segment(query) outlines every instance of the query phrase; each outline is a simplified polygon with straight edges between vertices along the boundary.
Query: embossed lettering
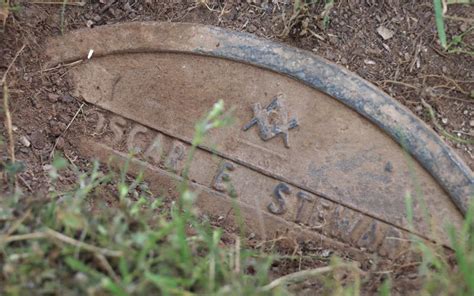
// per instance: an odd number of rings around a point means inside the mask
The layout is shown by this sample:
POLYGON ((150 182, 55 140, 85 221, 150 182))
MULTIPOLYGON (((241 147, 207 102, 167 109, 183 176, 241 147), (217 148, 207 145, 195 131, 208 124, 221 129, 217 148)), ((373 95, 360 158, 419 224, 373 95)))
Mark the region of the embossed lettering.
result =
POLYGON ((366 229, 360 237, 357 242, 357 246, 366 248, 371 251, 375 251, 380 244, 382 243, 382 239, 381 226, 374 220, 373 220, 366 229))
POLYGON ((149 160, 155 163, 155 164, 159 164, 163 153, 163 136, 162 134, 158 134, 155 138, 152 143, 145 152, 144 155, 145 159, 149 160))
POLYGON ((95 111, 93 111, 88 114, 90 115, 97 115, 97 120, 95 130, 93 134, 94 135, 98 135, 102 134, 103 130, 105 126, 105 117, 101 112, 95 111))
POLYGON ((316 203, 314 204, 311 215, 308 219, 308 223, 311 227, 313 229, 323 229, 323 227, 327 224, 327 220, 326 217, 330 214, 331 210, 331 206, 323 200, 321 199, 316 203))
POLYGON ((230 171, 234 171, 235 167, 232 163, 228 162, 224 162, 220 167, 213 181, 212 187, 217 190, 223 192, 228 192, 228 189, 226 185, 232 186, 231 185, 229 181, 230 181, 230 177, 228 173, 226 172, 230 171))
POLYGON ((184 145, 181 143, 177 141, 176 140, 173 144, 171 149, 165 162, 165 166, 170 170, 174 172, 178 172, 178 165, 180 160, 184 159, 185 149, 184 145))
POLYGON ((275 188, 273 193, 274 201, 267 206, 268 210, 272 213, 278 215, 280 215, 286 212, 286 203, 282 193, 289 194, 290 192, 290 188, 284 183, 279 183, 275 188))
POLYGON ((296 217, 295 222, 300 224, 302 216, 302 212, 304 208, 306 202, 310 202, 313 201, 309 195, 309 194, 306 193, 301 191, 297 193, 297 197, 299 205, 297 209, 296 217))
POLYGON ((114 137, 112 141, 114 145, 119 143, 121 140, 124 133, 123 129, 127 122, 124 118, 116 116, 115 116, 110 119, 110 128, 112 131, 114 135, 114 137))
POLYGON ((149 130, 147 128, 140 125, 135 125, 130 132, 127 139, 127 147, 129 151, 130 152, 134 153, 138 153, 142 152, 140 147, 136 146, 135 139, 136 135, 141 133, 144 134, 149 130))

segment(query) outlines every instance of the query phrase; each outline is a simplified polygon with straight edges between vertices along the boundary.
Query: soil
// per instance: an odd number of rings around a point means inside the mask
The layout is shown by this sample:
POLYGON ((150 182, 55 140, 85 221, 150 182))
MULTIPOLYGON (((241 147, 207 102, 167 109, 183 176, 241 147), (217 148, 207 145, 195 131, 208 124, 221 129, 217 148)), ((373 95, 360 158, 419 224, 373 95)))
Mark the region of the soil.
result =
MULTIPOLYGON (((83 6, 67 5, 63 14, 62 5, 48 4, 30 4, 26 1, 10 1, 17 9, 11 11, 0 37, 0 73, 4 73, 20 49, 25 45, 8 74, 7 81, 15 142, 15 156, 25 165, 17 180, 24 191, 39 194, 48 190, 47 170, 53 150, 60 151, 77 167, 85 168, 91 165, 78 153, 74 136, 84 124, 82 102, 73 96, 67 68, 45 69, 44 51, 46 38, 79 28, 134 21, 163 21, 201 23, 246 32, 308 50, 345 67, 378 86, 408 107, 443 136, 442 129, 458 138, 471 141, 474 134, 474 59, 472 55, 447 53, 439 45, 434 21, 432 1, 370 0, 357 0, 337 1, 328 14, 329 22, 326 29, 323 25, 324 4, 303 5, 297 13, 292 1, 249 0, 245 1, 181 0, 155 1, 99 0, 83 6), (423 101, 433 107, 436 118, 431 118, 423 101)), ((282 260, 271 269, 277 276, 301 269, 327 265, 332 252, 344 257, 344 251, 321 249, 309 243, 301 245, 285 240, 267 243, 250 240, 249 245, 292 255, 297 259, 282 260)), ((420 286, 420 278, 416 277, 417 271, 413 264, 379 262, 368 255, 366 260, 360 260, 360 267, 369 273, 362 284, 366 293, 375 293, 384 278, 390 275, 393 281, 394 295, 417 290, 420 286)), ((473 145, 446 139, 470 167, 474 168, 473 145)), ((448 36, 458 35, 469 30, 468 22, 448 20, 448 36)), ((448 14, 472 19, 474 6, 451 5, 448 14)), ((65 186, 76 181, 73 170, 65 172, 60 180, 65 186)), ((465 49, 473 51, 474 33, 464 35, 465 49)), ((320 287, 320 283, 307 283, 297 288, 300 293, 320 287)), ((223 243, 232 244, 234 229, 229 228, 223 243)), ((0 153, 3 159, 9 158, 7 149, 4 145, 0 153)), ((7 139, 6 128, 1 125, 2 139, 7 139)), ((216 219, 215 224, 228 229, 216 219)), ((351 277, 341 274, 341 279, 351 277)), ((3 111, 0 119, 5 122, 3 111)))

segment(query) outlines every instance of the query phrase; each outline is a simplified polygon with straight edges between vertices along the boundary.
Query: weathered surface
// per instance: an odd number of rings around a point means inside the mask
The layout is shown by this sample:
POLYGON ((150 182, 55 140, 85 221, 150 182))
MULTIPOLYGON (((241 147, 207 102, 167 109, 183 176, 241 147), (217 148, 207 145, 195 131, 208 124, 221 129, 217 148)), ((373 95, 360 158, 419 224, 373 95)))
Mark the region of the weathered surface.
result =
POLYGON ((228 204, 229 189, 225 180, 229 179, 241 205, 256 213, 245 218, 261 233, 284 233, 288 228, 297 237, 301 227, 330 239, 392 257, 403 249, 409 226, 405 216, 405 196, 409 191, 415 198, 415 233, 447 242, 444 227, 446 223, 461 224, 462 216, 473 189, 473 174, 457 156, 423 123, 395 101, 362 79, 309 53, 262 41, 247 35, 227 32, 214 28, 182 24, 156 24, 131 24, 74 32, 62 38, 51 41, 48 51, 52 64, 73 61, 85 57, 91 48, 95 51, 93 58, 71 69, 77 95, 108 112, 100 111, 90 115, 96 126, 93 136, 84 138, 81 145, 82 152, 106 160, 110 153, 125 154, 130 150, 135 150, 158 184, 169 184, 173 178, 179 178, 196 122, 205 114, 218 99, 224 99, 227 105, 235 107, 235 122, 230 128, 214 131, 197 154, 189 176, 202 189, 200 207, 219 216, 227 214, 221 210, 228 204), (304 82, 307 86, 286 76, 236 61, 244 62, 283 73, 304 82), (405 154, 399 144, 403 144, 415 159, 405 154), (217 155, 212 158, 211 147, 217 155))

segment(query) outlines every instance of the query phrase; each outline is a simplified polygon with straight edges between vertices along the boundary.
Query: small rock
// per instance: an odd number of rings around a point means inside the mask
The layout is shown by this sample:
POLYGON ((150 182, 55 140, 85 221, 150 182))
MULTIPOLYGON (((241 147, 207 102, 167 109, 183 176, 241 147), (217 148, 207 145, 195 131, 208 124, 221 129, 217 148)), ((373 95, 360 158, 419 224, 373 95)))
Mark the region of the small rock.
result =
POLYGON ((51 170, 53 167, 52 165, 48 164, 47 164, 42 167, 43 169, 43 171, 47 172, 51 170))
POLYGON ((25 136, 21 136, 19 140, 22 145, 26 147, 30 147, 31 143, 27 137, 25 136))
POLYGON ((92 28, 93 24, 94 26, 94 21, 90 20, 88 20, 86 21, 86 25, 88 28, 92 28))
POLYGON ((52 121, 50 122, 51 126, 51 130, 50 128, 51 133, 55 136, 57 136, 61 135, 64 130, 65 130, 66 126, 64 123, 55 121, 52 121))
POLYGON ((48 95, 48 100, 52 103, 54 103, 58 101, 59 97, 59 95, 51 93, 49 94, 48 95))
POLYGON ((74 101, 75 100, 74 97, 69 94, 67 94, 62 97, 62 101, 65 103, 70 103, 74 101))
POLYGON ((60 114, 59 118, 60 122, 68 124, 71 121, 72 117, 66 114, 60 114))
POLYGON ((39 149, 45 148, 46 140, 42 132, 40 131, 35 131, 35 132, 31 134, 31 142, 34 148, 39 149))
POLYGON ((324 258, 326 258, 330 256, 331 254, 331 250, 326 249, 322 251, 321 256, 324 258))
POLYGON ((368 59, 364 59, 364 63, 368 65, 374 65, 377 63, 375 61, 368 59))
POLYGON ((442 120, 441 120, 443 124, 447 124, 448 122, 448 118, 442 118, 442 120))
POLYGON ((59 137, 57 140, 56 144, 56 148, 60 150, 62 150, 64 148, 65 142, 64 138, 63 137, 59 137))
POLYGON ((86 284, 88 280, 88 276, 85 274, 81 272, 79 272, 75 274, 74 279, 75 282, 82 285, 86 284))
POLYGON ((251 33, 255 32, 256 30, 257 32, 257 27, 255 25, 251 24, 248 26, 248 27, 247 31, 251 33))
POLYGON ((474 120, 471 120, 469 123, 470 126, 473 127, 474 127, 474 120))
POLYGON ((96 22, 100 22, 102 19, 103 18, 99 15, 97 14, 93 16, 93 21, 96 22))
POLYGON ((342 57, 340 61, 342 63, 340 64, 346 65, 348 62, 346 58, 344 57, 342 57))
POLYGON ((20 152, 26 155, 30 153, 29 149, 27 148, 23 147, 19 149, 20 152))
POLYGON ((377 28, 377 33, 385 40, 387 40, 393 37, 395 33, 391 30, 382 25, 377 28))

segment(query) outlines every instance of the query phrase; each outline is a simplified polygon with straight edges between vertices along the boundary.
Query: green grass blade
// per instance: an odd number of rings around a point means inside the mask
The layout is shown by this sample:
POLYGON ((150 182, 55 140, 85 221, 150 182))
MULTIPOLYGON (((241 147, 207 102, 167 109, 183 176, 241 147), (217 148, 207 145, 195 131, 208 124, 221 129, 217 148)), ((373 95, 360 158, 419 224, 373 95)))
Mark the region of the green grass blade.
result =
POLYGON ((445 49, 447 48, 447 39, 444 25, 443 12, 442 4, 442 0, 433 0, 434 6, 435 16, 435 20, 439 39, 442 47, 445 49))

